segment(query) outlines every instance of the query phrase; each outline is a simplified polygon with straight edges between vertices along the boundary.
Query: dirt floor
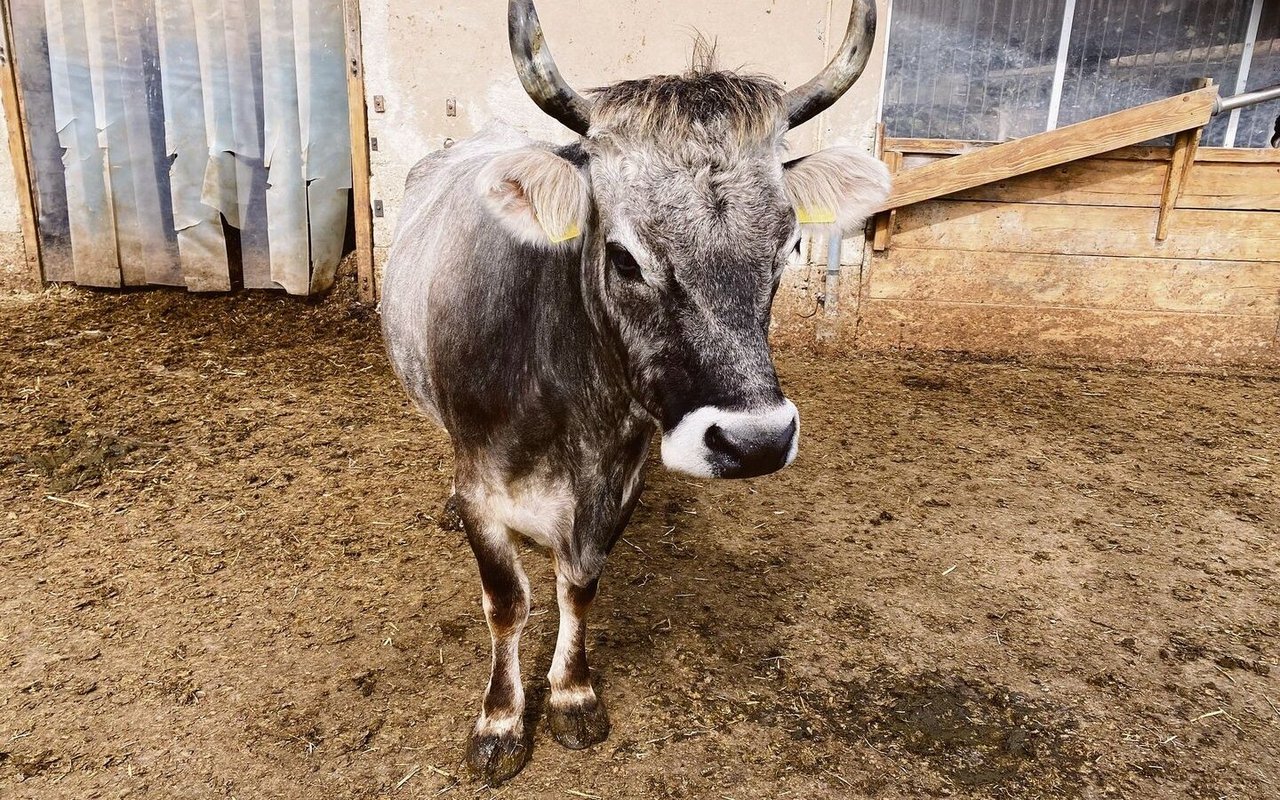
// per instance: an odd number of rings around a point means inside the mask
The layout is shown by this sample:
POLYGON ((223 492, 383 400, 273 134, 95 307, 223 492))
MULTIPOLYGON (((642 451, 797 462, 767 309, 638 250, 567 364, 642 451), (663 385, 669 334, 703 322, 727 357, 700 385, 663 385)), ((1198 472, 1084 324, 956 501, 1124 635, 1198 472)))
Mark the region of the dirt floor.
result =
MULTIPOLYGON (((780 353, 779 370, 804 419, 801 455, 790 471, 750 482, 696 483, 654 470, 644 504, 611 560, 590 634, 593 668, 614 722, 611 739, 588 752, 565 752, 537 729, 530 766, 495 792, 461 776, 461 751, 487 677, 488 649, 473 562, 461 535, 436 526, 451 478, 446 438, 410 411, 384 360, 374 315, 353 305, 347 286, 321 304, 262 294, 197 298, 165 291, 116 295, 64 290, 0 299, 0 793, 5 798, 508 798, 1272 798, 1280 796, 1279 379, 1045 367, 948 359, 780 353)), ((557 620, 549 560, 526 553, 536 602, 523 653, 535 727, 557 620)))

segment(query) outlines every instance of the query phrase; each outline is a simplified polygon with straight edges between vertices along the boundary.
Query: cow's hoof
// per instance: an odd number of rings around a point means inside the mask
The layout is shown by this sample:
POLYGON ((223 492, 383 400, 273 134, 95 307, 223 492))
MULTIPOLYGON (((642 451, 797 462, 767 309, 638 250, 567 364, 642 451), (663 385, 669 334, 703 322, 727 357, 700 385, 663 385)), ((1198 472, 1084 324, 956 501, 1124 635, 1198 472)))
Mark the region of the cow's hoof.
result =
POLYGON ((464 526, 460 512, 458 500, 456 495, 450 495, 444 505, 438 525, 442 531, 456 532, 463 531, 464 526))
POLYGON ((515 776, 525 765, 529 756, 529 750, 522 735, 514 732, 503 734, 483 734, 474 731, 468 741, 466 751, 466 763, 469 770, 474 776, 482 780, 491 787, 495 787, 515 776))
POLYGON ((561 745, 572 750, 581 750, 606 740, 610 732, 610 724, 603 702, 596 697, 586 703, 560 707, 551 704, 548 710, 548 720, 553 738, 561 745))

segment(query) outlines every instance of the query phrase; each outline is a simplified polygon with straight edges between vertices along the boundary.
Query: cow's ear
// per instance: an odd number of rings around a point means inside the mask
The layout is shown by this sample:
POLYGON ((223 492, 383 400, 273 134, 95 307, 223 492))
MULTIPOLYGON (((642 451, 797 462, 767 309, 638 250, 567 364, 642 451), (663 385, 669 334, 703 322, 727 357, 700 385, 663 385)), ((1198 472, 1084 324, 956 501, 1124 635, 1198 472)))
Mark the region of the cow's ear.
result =
POLYGON ((553 246, 574 244, 581 236, 586 224, 590 198, 587 181, 576 166, 552 152, 539 148, 524 148, 495 156, 477 175, 477 188, 490 208, 509 230, 529 244, 553 246))
POLYGON ((888 196, 891 176, 882 162, 854 147, 833 147, 784 164, 786 185, 800 224, 807 228, 829 230, 836 227, 842 234, 848 233, 865 222, 888 196))

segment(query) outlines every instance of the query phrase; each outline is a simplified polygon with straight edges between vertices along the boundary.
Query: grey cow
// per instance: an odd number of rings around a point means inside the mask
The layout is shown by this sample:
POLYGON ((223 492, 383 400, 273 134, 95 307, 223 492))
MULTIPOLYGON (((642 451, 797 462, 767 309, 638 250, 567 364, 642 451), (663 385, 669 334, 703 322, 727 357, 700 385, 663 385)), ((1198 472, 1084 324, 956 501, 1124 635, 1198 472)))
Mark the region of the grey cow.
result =
POLYGON ((661 430, 661 458, 668 468, 701 477, 754 477, 789 465, 797 452, 799 413, 780 389, 766 340, 773 297, 804 226, 844 232, 859 227, 888 193, 889 177, 878 161, 852 148, 833 148, 784 164, 784 134, 832 105, 862 73, 875 36, 874 3, 855 0, 845 41, 835 59, 812 81, 787 93, 772 79, 717 70, 698 62, 685 74, 622 82, 581 96, 563 81, 544 42, 532 0, 510 0, 509 25, 515 63, 526 89, 541 108, 581 136, 563 148, 536 142, 506 127, 493 127, 416 165, 408 179, 402 218, 386 266, 381 310, 386 341, 394 368, 415 404, 450 434, 456 453, 454 499, 479 566, 483 606, 492 638, 492 673, 465 757, 471 770, 494 785, 516 774, 527 760, 518 642, 529 613, 529 585, 517 559, 517 533, 547 548, 555 560, 559 614, 558 641, 549 675, 548 727, 558 743, 577 750, 603 740, 610 730, 605 708, 591 685, 585 649, 585 619, 605 563, 641 494, 649 442, 661 430))

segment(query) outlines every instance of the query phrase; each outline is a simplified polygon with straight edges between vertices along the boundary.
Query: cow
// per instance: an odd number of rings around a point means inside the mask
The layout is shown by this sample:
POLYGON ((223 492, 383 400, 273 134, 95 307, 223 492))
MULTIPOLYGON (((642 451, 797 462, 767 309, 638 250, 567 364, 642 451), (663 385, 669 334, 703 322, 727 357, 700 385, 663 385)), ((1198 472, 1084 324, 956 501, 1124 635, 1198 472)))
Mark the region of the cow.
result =
POLYGON ((509 0, 508 29, 517 72, 527 92, 542 110, 579 135, 567 146, 541 143, 499 124, 420 161, 408 175, 402 213, 385 268, 380 307, 384 337, 395 372, 415 405, 449 434, 455 454, 453 504, 478 565, 484 612, 492 640, 491 675, 464 756, 468 768, 493 786, 518 773, 528 756, 518 644, 530 610, 530 586, 518 560, 517 544, 522 536, 547 549, 554 561, 559 620, 545 720, 553 738, 568 749, 582 749, 605 740, 610 728, 605 706, 591 684, 585 645, 585 622, 610 550, 621 535, 641 494, 650 442, 660 432, 660 458, 667 468, 703 478, 750 478, 791 465, 799 444, 799 412, 781 391, 768 345, 771 306, 783 271, 806 228, 838 235, 861 226, 887 195, 890 178, 880 162, 855 148, 835 147, 784 164, 784 134, 832 105, 860 77, 877 29, 873 1, 855 0, 843 44, 831 63, 809 82, 788 92, 771 78, 723 71, 701 58, 684 74, 624 81, 581 95, 565 82, 551 57, 532 0, 509 0))

